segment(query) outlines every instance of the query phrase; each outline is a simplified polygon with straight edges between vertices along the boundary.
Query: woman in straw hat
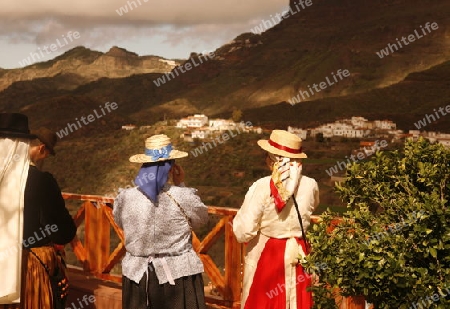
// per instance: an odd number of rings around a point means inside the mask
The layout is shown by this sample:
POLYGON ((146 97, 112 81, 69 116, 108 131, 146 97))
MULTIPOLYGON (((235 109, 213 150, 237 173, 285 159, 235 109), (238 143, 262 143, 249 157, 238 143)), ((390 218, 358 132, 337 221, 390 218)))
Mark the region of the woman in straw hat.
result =
POLYGON ((233 222, 233 230, 238 241, 247 243, 242 297, 241 304, 241 309, 303 309, 312 307, 312 294, 306 290, 311 283, 311 278, 304 270, 299 262, 308 252, 306 239, 302 231, 308 228, 310 223, 310 216, 319 203, 319 195, 317 182, 313 179, 302 175, 302 168, 301 159, 308 157, 302 151, 301 138, 284 130, 273 130, 269 140, 258 140, 258 145, 267 152, 266 162, 273 175, 259 179, 249 188, 244 201, 233 222), (295 203, 299 204, 297 212, 295 203))
POLYGON ((133 309, 205 309, 203 278, 202 280, 203 265, 192 245, 192 229, 200 226, 208 220, 207 208, 196 194, 196 190, 182 186, 184 175, 183 170, 173 161, 188 156, 186 152, 175 150, 169 137, 160 133, 145 140, 145 153, 132 156, 129 160, 142 165, 135 179, 136 187, 121 190, 115 200, 113 213, 116 222, 124 230, 126 254, 122 262, 123 283, 122 288, 122 307, 133 309))

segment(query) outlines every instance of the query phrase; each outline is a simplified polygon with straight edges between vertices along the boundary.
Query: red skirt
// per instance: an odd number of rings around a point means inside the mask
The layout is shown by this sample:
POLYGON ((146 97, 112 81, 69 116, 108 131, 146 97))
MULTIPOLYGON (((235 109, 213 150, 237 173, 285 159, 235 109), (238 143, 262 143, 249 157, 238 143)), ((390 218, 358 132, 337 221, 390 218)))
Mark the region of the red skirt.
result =
MULTIPOLYGON (((257 264, 257 267, 253 278, 248 297, 245 304, 244 309, 308 309, 312 308, 312 293, 306 290, 311 284, 311 276, 305 272, 301 265, 296 266, 295 288, 297 307, 293 308, 286 307, 287 301, 287 287, 289 290, 289 284, 287 285, 285 281, 285 266, 284 257, 287 239, 280 239, 270 238, 265 245, 257 264)), ((306 250, 303 240, 296 240, 303 247, 304 253, 306 250)))

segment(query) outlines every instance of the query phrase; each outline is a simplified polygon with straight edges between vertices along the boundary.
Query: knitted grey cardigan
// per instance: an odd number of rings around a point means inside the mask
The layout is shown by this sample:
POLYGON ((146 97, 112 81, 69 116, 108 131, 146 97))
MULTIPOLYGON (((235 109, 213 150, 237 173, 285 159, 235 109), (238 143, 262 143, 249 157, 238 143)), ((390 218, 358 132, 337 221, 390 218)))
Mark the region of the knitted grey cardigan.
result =
POLYGON ((191 231, 189 224, 179 207, 169 196, 167 192, 177 201, 189 218, 194 229, 206 223, 208 219, 207 208, 196 194, 196 189, 185 187, 174 186, 166 184, 158 196, 158 200, 155 204, 135 187, 121 190, 115 200, 113 211, 115 222, 124 230, 126 254, 122 261, 122 274, 138 284, 148 267, 148 263, 152 263, 160 284, 170 282, 175 279, 200 273, 204 271, 203 265, 199 257, 193 249, 191 231))

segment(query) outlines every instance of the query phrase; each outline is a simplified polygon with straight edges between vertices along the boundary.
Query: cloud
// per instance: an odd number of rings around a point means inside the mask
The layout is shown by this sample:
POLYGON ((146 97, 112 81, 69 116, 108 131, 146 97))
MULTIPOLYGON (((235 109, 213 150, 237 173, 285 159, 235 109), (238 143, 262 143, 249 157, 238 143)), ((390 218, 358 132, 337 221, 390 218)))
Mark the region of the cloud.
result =
POLYGON ((34 50, 32 46, 40 47, 54 43, 71 31, 80 33, 80 39, 64 47, 60 51, 68 50, 78 45, 105 50, 107 46, 121 46, 122 42, 131 40, 152 42, 155 47, 156 38, 169 46, 191 46, 193 51, 200 52, 198 46, 210 46, 210 51, 244 32, 248 32, 257 24, 271 15, 286 9, 288 5, 288 0, 273 0, 269 1, 251 0, 230 0, 222 1, 200 0, 93 0, 23 0, 19 1, 9 0, 1 0, 0 7, 0 41, 13 46, 28 46, 21 54, 21 58, 34 50), (120 16, 117 12, 122 7, 127 7, 128 12, 120 16))
POLYGON ((116 24, 133 22, 142 23, 186 25, 207 24, 215 23, 220 24, 227 24, 246 21, 256 16, 264 16, 275 12, 288 5, 288 0, 261 1, 257 0, 231 0, 221 1, 199 0, 166 0, 162 1, 150 0, 71 0, 28 0, 14 1, 10 0, 3 4, 0 11, 0 18, 11 18, 15 20, 39 20, 51 17, 62 20, 69 18, 76 18, 80 23, 85 20, 95 20, 99 23, 112 23, 116 24), (121 17, 115 11, 124 6, 134 8, 121 17))
POLYGON ((90 31, 116 31, 122 27, 126 33, 130 30, 143 29, 148 33, 152 28, 154 32, 168 31, 166 26, 171 25, 171 33, 183 33, 218 34, 222 31, 230 33, 234 29, 245 29, 248 24, 249 28, 252 21, 266 18, 270 15, 280 11, 287 6, 287 0, 260 1, 256 0, 233 0, 221 1, 199 0, 166 0, 162 1, 150 0, 57 0, 27 0, 11 1, 1 4, 0 15, 0 36, 8 37, 11 42, 23 41, 27 43, 44 44, 69 31, 86 32, 81 36, 88 38, 90 31), (122 7, 127 7, 128 13, 120 15, 116 12, 122 7))

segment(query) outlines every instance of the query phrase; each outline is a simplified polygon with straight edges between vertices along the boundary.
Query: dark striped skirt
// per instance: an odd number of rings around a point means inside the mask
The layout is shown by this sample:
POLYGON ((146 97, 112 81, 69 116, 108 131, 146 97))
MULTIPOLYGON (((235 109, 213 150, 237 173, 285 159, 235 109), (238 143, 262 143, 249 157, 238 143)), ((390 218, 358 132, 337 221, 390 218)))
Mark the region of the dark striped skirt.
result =
MULTIPOLYGON (((21 291, 20 304, 0 305, 0 309, 54 309, 52 299, 53 296, 50 283, 49 276, 37 258, 26 250, 22 250, 22 268, 21 291)), ((33 252, 48 266, 51 273, 53 273, 56 266, 58 266, 65 271, 65 267, 63 265, 54 248, 50 246, 42 246, 44 247, 32 248, 33 252)))
POLYGON ((168 282, 164 284, 159 284, 156 274, 149 266, 148 273, 149 279, 147 284, 147 275, 145 274, 138 284, 134 282, 125 276, 122 277, 122 308, 143 309, 206 309, 204 294, 204 285, 201 273, 194 275, 175 279, 175 285, 170 285, 168 282))

